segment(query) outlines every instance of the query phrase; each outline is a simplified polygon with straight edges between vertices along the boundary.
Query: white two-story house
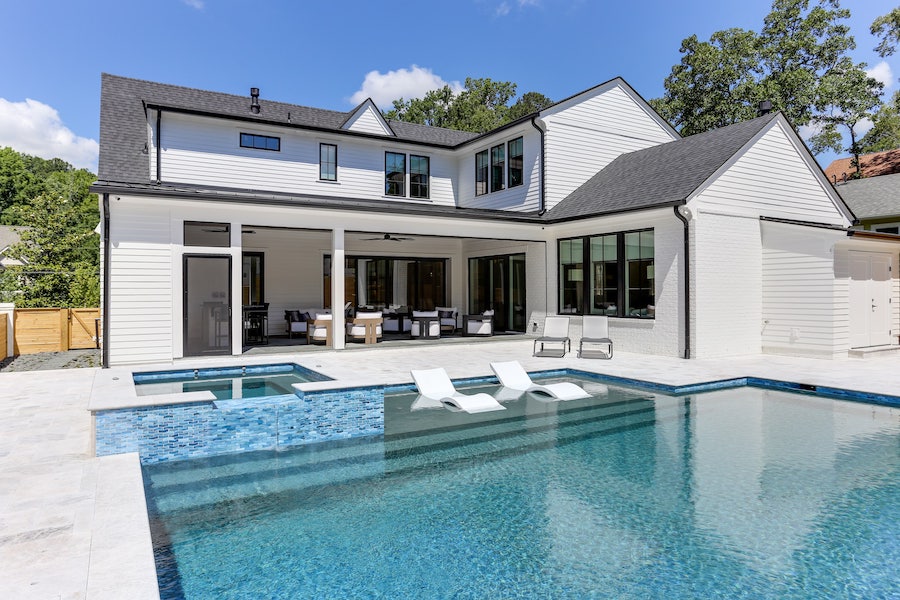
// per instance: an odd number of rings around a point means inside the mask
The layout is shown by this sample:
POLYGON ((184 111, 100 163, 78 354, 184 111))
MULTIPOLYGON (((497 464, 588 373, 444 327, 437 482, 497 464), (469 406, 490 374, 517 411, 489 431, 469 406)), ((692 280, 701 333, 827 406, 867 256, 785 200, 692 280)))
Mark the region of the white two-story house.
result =
MULTIPOLYGON (((106 75, 102 79, 99 179, 93 186, 102 203, 104 365, 164 361, 209 354, 241 355, 246 306, 266 306, 269 333, 284 332, 283 311, 312 307, 333 308, 333 331, 344 331, 344 306, 458 307, 459 315, 494 310, 494 329, 539 334, 546 314, 569 314, 576 340, 582 315, 607 315, 616 350, 685 357, 729 356, 769 352, 821 356, 843 356, 852 348, 896 344, 899 325, 896 239, 848 230, 854 219, 785 118, 776 113, 683 140, 625 81, 617 78, 572 96, 541 111, 481 135, 386 120, 370 100, 345 113, 275 102, 256 91, 239 96, 106 75)), ((335 335, 331 346, 344 348, 344 336, 335 335)))

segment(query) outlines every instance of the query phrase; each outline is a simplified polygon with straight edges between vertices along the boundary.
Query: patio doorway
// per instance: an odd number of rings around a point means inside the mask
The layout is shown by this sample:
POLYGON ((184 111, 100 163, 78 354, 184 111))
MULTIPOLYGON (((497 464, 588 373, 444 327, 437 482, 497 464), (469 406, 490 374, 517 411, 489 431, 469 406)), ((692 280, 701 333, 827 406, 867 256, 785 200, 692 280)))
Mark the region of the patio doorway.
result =
POLYGON ((487 310, 494 310, 494 331, 513 331, 524 332, 526 327, 526 314, 525 253, 473 258, 469 259, 469 314, 481 313, 487 310))
POLYGON ((850 317, 850 348, 858 348, 891 344, 891 272, 892 255, 887 253, 878 253, 858 251, 850 251, 850 295, 849 299, 850 317))
POLYGON ((231 355, 231 256, 194 255, 183 255, 183 322, 184 356, 231 355))

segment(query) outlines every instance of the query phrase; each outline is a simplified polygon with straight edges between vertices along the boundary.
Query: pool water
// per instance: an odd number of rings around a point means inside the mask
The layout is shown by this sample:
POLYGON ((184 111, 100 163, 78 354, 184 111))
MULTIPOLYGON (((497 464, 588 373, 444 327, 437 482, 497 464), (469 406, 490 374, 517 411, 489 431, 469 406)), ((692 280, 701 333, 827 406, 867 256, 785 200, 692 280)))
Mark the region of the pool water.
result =
POLYGON ((134 374, 136 396, 141 396, 204 391, 212 392, 216 399, 257 398, 295 393, 292 384, 331 379, 323 375, 295 364, 284 364, 208 369, 139 373, 134 374))
MULTIPOLYGON (((679 397, 570 379, 596 393, 594 398, 558 403, 527 396, 504 400, 508 410, 472 415, 437 409, 412 410, 416 394, 393 394, 385 398, 385 437, 308 446, 282 453, 252 453, 144 467, 161 595, 170 598, 900 598, 900 416, 899 409, 754 388, 738 388, 679 397)), ((496 392, 496 385, 466 390, 496 392)))

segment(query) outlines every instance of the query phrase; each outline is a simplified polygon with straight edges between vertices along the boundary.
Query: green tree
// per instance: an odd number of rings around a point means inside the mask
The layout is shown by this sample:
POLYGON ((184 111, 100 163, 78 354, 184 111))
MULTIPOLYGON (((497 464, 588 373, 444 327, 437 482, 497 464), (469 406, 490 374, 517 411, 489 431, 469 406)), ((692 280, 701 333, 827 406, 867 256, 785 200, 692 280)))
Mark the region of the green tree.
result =
POLYGON ((66 307, 80 305, 84 301, 92 300, 91 306, 99 304, 99 236, 82 225, 84 217, 81 208, 67 199, 41 194, 20 209, 21 218, 32 225, 19 230, 20 241, 10 247, 7 255, 25 264, 10 266, 0 274, 0 298, 24 307, 66 307), (96 295, 86 289, 91 286, 98 290, 96 295))
POLYGON ((871 25, 870 30, 871 34, 877 38, 881 38, 879 43, 875 48, 876 52, 881 56, 886 57, 895 53, 897 42, 900 41, 900 8, 894 8, 890 12, 875 19, 871 25))
POLYGON ((488 78, 481 79, 467 78, 463 90, 455 94, 449 86, 430 91, 422 98, 393 100, 392 109, 383 114, 388 119, 479 133, 489 131, 510 121, 552 104, 551 100, 541 94, 533 92, 526 93, 511 107, 510 103, 516 94, 516 84, 509 82, 496 82, 488 78))
POLYGON ((840 150, 843 142, 837 128, 848 127, 853 138, 859 120, 872 114, 883 86, 865 74, 865 63, 852 63, 847 53, 856 47, 845 21, 851 16, 848 10, 840 8, 838 0, 818 0, 810 9, 810 0, 774 0, 770 13, 766 16, 760 34, 735 28, 714 33, 708 42, 701 42, 694 36, 685 39, 681 46, 682 59, 665 81, 665 95, 651 104, 687 136, 755 117, 758 101, 768 100, 796 126, 817 125, 823 130, 815 146, 821 151, 828 148, 840 150))
POLYGON ((17 224, 14 213, 15 207, 25 203, 31 198, 43 192, 43 181, 32 173, 25 164, 27 155, 23 155, 8 147, 0 148, 0 224, 13 225, 17 224))
POLYGON ((900 90, 894 94, 891 101, 882 105, 873 118, 873 126, 859 141, 860 150, 862 154, 885 151, 900 148, 900 90))

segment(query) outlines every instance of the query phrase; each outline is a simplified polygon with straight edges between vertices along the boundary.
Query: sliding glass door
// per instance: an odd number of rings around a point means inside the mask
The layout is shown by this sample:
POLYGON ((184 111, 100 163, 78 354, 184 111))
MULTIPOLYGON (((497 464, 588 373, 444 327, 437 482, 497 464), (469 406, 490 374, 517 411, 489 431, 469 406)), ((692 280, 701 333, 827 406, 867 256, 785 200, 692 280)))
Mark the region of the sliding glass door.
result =
POLYGON ((525 254, 519 254, 498 256, 473 258, 469 260, 469 305, 468 310, 469 314, 481 313, 487 310, 494 310, 494 331, 525 331, 526 321, 525 254))
MULTIPOLYGON (((437 306, 447 306, 447 259, 438 259, 353 256, 345 258, 345 302, 350 302, 354 306, 369 306, 380 308, 403 306, 413 310, 433 310, 437 306)), ((324 256, 324 286, 326 306, 330 306, 331 269, 331 256, 324 256)))

